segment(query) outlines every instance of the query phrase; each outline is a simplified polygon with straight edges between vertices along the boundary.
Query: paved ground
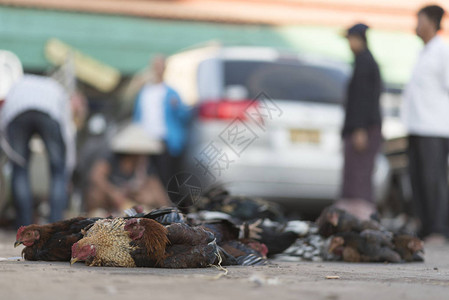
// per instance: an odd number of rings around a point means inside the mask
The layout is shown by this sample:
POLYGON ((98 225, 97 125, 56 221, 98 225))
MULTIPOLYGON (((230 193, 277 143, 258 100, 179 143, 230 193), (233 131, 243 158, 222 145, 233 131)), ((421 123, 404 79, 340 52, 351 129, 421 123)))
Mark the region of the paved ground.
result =
MULTIPOLYGON (((274 299, 361 299, 365 300, 372 299, 448 299, 449 287, 449 246, 426 248, 426 262, 409 264, 371 264, 315 263, 304 262, 296 263, 275 263, 261 267, 228 267, 228 274, 217 279, 217 275, 223 273, 213 268, 203 269, 173 270, 144 268, 132 269, 87 267, 80 262, 72 266, 67 263, 32 262, 12 260, 0 262, 0 299, 129 299, 136 297, 146 299, 274 299), (339 279, 325 279, 328 275, 339 276, 339 279)), ((21 248, 13 249, 14 235, 0 231, 0 258, 20 256, 21 248)))

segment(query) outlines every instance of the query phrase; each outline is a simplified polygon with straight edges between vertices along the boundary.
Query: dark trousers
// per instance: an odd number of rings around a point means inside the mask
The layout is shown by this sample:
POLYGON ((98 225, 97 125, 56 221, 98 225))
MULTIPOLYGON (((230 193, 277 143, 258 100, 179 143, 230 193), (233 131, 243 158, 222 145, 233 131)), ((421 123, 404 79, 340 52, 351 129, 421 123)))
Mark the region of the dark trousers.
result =
POLYGON ((414 209, 422 224, 422 230, 421 235, 426 236, 433 233, 448 235, 449 212, 448 164, 449 144, 449 138, 417 136, 409 136, 409 146, 408 151, 409 167, 413 196, 413 201, 414 209))
POLYGON ((8 140, 15 152, 23 157, 26 162, 23 167, 13 162, 12 185, 12 192, 17 213, 17 226, 33 224, 33 200, 29 176, 29 171, 30 153, 29 144, 30 140, 34 134, 40 135, 46 147, 47 152, 50 165, 51 178, 50 189, 50 204, 51 210, 49 218, 49 222, 54 222, 62 219, 64 210, 67 202, 67 177, 65 163, 65 145, 63 140, 58 122, 54 120, 46 114, 38 111, 26 111, 11 121, 7 127, 8 140))
POLYGON ((379 152, 382 142, 381 126, 373 126, 367 129, 368 141, 367 148, 363 151, 359 151, 354 147, 351 134, 344 135, 344 159, 343 176, 342 199, 352 199, 365 200, 370 202, 374 202, 372 176, 375 164, 376 157, 379 152))

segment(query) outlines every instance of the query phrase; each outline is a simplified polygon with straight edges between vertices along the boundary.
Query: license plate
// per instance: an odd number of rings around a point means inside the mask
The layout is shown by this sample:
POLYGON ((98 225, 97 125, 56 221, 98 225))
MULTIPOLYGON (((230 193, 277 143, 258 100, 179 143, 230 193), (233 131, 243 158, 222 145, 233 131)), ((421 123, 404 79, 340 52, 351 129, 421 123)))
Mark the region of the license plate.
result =
POLYGON ((311 144, 319 144, 321 139, 321 135, 319 130, 307 129, 290 129, 290 139, 292 143, 311 144))

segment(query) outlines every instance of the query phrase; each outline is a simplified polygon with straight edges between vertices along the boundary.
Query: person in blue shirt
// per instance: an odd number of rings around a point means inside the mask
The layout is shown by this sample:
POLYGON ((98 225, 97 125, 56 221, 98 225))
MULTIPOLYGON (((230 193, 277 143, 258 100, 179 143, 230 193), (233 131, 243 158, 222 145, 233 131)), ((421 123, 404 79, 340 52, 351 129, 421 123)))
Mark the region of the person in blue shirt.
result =
POLYGON ((178 93, 171 87, 164 82, 164 75, 166 62, 165 57, 161 55, 157 55, 152 61, 152 68, 154 80, 144 85, 138 94, 135 105, 133 120, 144 128, 149 138, 163 142, 165 149, 161 154, 151 155, 151 161, 157 172, 163 184, 166 186, 171 177, 178 171, 180 158, 183 152, 186 143, 187 135, 187 124, 191 114, 190 108, 183 103, 178 93))

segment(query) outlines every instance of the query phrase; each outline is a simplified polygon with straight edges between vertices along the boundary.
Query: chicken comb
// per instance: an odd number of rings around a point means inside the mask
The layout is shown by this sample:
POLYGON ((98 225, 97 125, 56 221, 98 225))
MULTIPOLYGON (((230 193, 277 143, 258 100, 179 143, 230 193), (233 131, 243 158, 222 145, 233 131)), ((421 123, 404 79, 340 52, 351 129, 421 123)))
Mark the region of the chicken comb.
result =
POLYGON ((137 222, 141 219, 133 218, 131 219, 129 219, 125 221, 125 228, 129 228, 129 226, 130 226, 137 223, 138 224, 141 222, 137 222))
POLYGON ((16 239, 17 240, 19 240, 20 237, 26 228, 26 226, 22 226, 20 227, 19 228, 17 232, 16 239))

